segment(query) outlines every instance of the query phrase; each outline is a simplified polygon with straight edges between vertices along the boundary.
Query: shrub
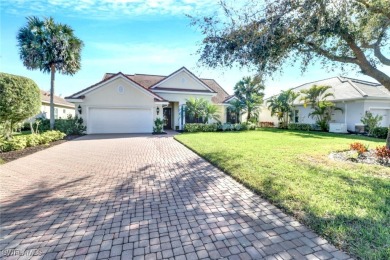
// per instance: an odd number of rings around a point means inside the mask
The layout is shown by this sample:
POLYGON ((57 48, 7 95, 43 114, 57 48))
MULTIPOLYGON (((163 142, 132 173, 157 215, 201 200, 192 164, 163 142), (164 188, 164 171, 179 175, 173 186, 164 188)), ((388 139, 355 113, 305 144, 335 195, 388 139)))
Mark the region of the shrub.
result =
POLYGON ((42 139, 41 135, 37 134, 30 134, 32 135, 27 135, 26 138, 27 143, 27 147, 31 147, 36 146, 40 144, 41 144, 42 140, 42 139))
POLYGON ((242 130, 242 125, 238 123, 233 125, 234 129, 234 130, 238 131, 242 130))
POLYGON ((43 144, 47 144, 51 142, 63 139, 66 135, 63 133, 59 131, 54 130, 52 131, 48 131, 41 134, 33 134, 25 136, 14 136, 12 139, 8 140, 3 139, 5 138, 0 138, 0 151, 3 152, 7 152, 17 150, 21 150, 27 147, 31 147, 43 144))
POLYGON ((374 128, 372 135, 377 138, 384 139, 388 138, 387 137, 388 132, 388 128, 386 127, 378 127, 374 128))
POLYGON ((350 144, 350 148, 351 150, 355 150, 358 154, 358 155, 362 155, 363 153, 368 151, 368 147, 363 144, 359 142, 355 142, 355 143, 350 144))
POLYGON ((275 126, 274 122, 259 122, 259 126, 265 128, 275 127, 275 126))
POLYGON ((361 122, 365 125, 367 130, 368 130, 368 134, 369 136, 373 135, 373 132, 375 128, 377 128, 380 122, 383 118, 383 116, 379 115, 373 116, 372 112, 366 111, 364 117, 361 118, 361 122))
POLYGON ((156 118, 154 122, 153 132, 156 133, 162 133, 163 131, 163 125, 164 123, 162 119, 160 118, 156 118))
POLYGON ((1 150, 4 152, 12 151, 15 150, 21 150, 27 147, 27 141, 25 136, 18 136, 4 142, 1 150))
POLYGON ((309 131, 313 130, 313 128, 311 124, 299 123, 291 123, 288 125, 288 129, 293 130, 309 131))
MULTIPOLYGON (((74 117, 70 116, 66 119, 56 119, 55 122, 55 130, 57 130, 66 134, 67 135, 83 135, 86 130, 86 126, 83 125, 83 120, 80 116, 80 118, 77 116, 74 117)), ((44 132, 50 130, 50 120, 48 119, 37 119, 38 122, 34 123, 34 129, 36 129, 38 123, 38 129, 40 132, 44 132)))
POLYGON ((234 129, 234 125, 233 125, 229 123, 225 123, 221 125, 221 130, 224 131, 230 131, 234 129))
POLYGON ((185 132, 214 132, 218 130, 218 124, 215 123, 211 124, 195 123, 187 123, 189 124, 185 124, 184 129, 185 132))
POLYGON ((67 135, 57 130, 51 130, 53 131, 48 131, 41 134, 41 137, 46 141, 51 142, 63 139, 63 138, 67 135))
POLYGON ((0 73, 0 121, 2 125, 2 131, 6 138, 8 139, 12 137, 12 132, 15 128, 17 124, 22 122, 38 113, 41 105, 39 88, 33 80, 23 77, 4 73, 0 73))
POLYGON ((385 164, 389 164, 390 162, 390 149, 385 146, 380 146, 375 149, 375 154, 377 157, 379 162, 385 164))
POLYGON ((251 122, 246 122, 241 125, 243 126, 242 130, 255 130, 256 128, 256 124, 251 122))

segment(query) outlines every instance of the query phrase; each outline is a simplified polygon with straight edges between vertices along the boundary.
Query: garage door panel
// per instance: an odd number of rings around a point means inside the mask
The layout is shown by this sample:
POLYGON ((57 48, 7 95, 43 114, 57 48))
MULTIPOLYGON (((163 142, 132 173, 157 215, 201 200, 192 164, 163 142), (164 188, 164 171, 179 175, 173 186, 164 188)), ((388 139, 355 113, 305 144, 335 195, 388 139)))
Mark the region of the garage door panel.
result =
POLYGON ((385 127, 387 127, 390 123, 389 119, 390 115, 390 109, 371 109, 370 111, 375 117, 375 115, 379 115, 382 116, 382 119, 380 123, 380 126, 385 127))
POLYGON ((148 133, 152 132, 153 125, 152 114, 151 109, 123 108, 91 108, 89 111, 89 121, 90 133, 148 133))

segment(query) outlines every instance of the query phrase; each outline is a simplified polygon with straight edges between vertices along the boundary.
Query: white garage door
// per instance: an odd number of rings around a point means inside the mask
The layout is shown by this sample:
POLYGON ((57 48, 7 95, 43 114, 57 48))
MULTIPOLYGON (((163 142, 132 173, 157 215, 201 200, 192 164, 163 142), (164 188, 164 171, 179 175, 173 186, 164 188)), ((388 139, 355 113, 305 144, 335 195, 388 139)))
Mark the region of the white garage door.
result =
POLYGON ((90 108, 89 113, 88 120, 88 124, 89 130, 87 129, 88 133, 96 134, 99 133, 151 133, 153 129, 152 109, 120 108, 90 108))
POLYGON ((376 115, 381 115, 382 117, 382 121, 380 122, 380 126, 385 127, 389 126, 390 122, 389 123, 390 118, 389 120, 390 113, 390 109, 370 109, 371 113, 375 116, 376 115))

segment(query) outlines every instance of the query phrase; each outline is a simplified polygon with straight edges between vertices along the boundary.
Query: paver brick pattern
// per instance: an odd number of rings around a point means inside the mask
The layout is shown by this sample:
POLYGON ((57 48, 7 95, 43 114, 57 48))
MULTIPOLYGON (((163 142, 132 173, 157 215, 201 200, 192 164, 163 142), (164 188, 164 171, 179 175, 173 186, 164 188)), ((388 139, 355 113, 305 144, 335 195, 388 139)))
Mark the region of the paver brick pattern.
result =
POLYGON ((346 259, 351 258, 259 196, 253 193, 188 149, 174 140, 172 136, 94 135, 82 137, 0 166, 1 196, 1 234, 0 247, 3 258, 12 259, 262 259, 346 259))

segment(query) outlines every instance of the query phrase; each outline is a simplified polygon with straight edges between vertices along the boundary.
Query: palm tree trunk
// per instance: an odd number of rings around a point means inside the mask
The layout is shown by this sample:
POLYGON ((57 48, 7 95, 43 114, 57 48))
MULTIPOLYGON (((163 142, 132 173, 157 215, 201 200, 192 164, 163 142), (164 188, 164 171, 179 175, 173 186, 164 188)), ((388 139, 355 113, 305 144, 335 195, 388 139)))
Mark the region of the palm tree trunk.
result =
POLYGON ((55 66, 53 63, 51 66, 51 79, 50 96, 50 129, 53 130, 54 128, 55 121, 54 114, 54 87, 55 79, 55 66))
POLYGON ((247 113, 247 122, 249 122, 251 113, 251 111, 248 106, 247 113))

